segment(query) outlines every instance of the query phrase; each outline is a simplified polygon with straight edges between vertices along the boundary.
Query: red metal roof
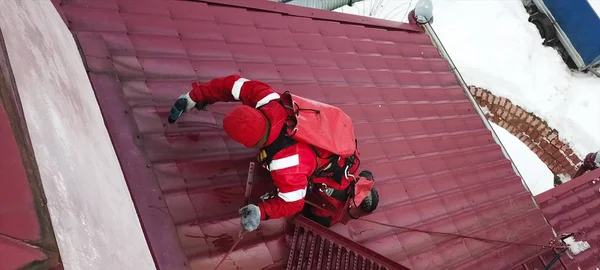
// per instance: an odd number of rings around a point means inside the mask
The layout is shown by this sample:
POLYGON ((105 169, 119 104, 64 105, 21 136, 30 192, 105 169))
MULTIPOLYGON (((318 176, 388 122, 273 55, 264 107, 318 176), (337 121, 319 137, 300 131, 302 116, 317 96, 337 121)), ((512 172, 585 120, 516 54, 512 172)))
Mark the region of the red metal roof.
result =
POLYGON ((318 224, 303 216, 299 216, 294 219, 295 228, 292 240, 291 238, 290 250, 286 270, 306 270, 335 269, 388 269, 407 270, 409 269, 380 255, 367 248, 348 239, 318 224))
POLYGON ((42 251, 35 247, 28 244, 30 242, 36 242, 41 240, 40 224, 36 212, 33 196, 21 157, 17 143, 14 136, 8 115, 2 102, 0 102, 0 143, 0 149, 3 149, 0 158, 0 172, 2 172, 0 179, 0 212, 0 252, 2 259, 1 268, 6 267, 5 269, 16 269, 32 263, 34 261, 46 259, 46 255, 42 251))
POLYGON ((591 245, 589 249, 573 257, 573 260, 569 259, 564 255, 563 261, 571 269, 593 270, 600 266, 600 169, 596 169, 550 190, 536 196, 535 198, 547 219, 558 234, 568 234, 573 233, 576 241, 586 241, 591 245))
MULTIPOLYGON (((332 104, 343 109, 354 121, 363 167, 374 171, 381 198, 378 210, 366 218, 403 226, 520 242, 546 244, 553 236, 540 211, 485 126, 428 36, 416 26, 288 5, 266 1, 218 0, 192 2, 147 0, 63 0, 58 9, 81 46, 90 78, 157 264, 162 269, 212 269, 234 242, 239 229, 237 209, 242 205, 248 163, 256 153, 228 139, 221 127, 222 116, 236 104, 217 104, 205 112, 191 112, 173 126, 166 126, 168 111, 176 98, 189 89, 191 80, 206 80, 235 73, 252 79, 265 81, 275 88, 332 104)), ((361 221, 352 221, 346 225, 338 224, 332 230, 410 269, 504 269, 516 266, 539 254, 541 248, 517 246, 393 229, 361 221)), ((257 232, 247 234, 225 263, 223 269, 285 268, 289 250, 285 245, 285 220, 271 220, 263 223, 257 232)), ((252 190, 255 197, 266 192, 269 181, 264 172, 255 179, 262 184, 252 190)))
POLYGON ((29 139, 14 80, 13 71, 10 66, 3 35, 0 30, 0 147, 1 151, 0 158, 0 269, 63 269, 58 257, 58 250, 41 185, 39 174, 29 139))

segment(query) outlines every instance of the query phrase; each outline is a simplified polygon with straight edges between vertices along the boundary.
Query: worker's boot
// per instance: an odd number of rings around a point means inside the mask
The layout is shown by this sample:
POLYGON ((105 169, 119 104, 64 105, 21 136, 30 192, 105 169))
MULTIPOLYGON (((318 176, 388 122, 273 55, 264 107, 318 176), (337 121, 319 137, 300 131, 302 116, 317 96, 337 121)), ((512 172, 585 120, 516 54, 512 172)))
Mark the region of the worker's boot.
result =
MULTIPOLYGON (((362 210, 369 213, 374 211, 378 205, 379 200, 379 196, 374 186, 373 186, 370 192, 365 199, 361 202, 360 207, 362 210)), ((368 178, 366 179, 374 180, 374 176, 373 176, 372 172, 371 172, 367 170, 363 170, 359 175, 361 177, 368 178)))

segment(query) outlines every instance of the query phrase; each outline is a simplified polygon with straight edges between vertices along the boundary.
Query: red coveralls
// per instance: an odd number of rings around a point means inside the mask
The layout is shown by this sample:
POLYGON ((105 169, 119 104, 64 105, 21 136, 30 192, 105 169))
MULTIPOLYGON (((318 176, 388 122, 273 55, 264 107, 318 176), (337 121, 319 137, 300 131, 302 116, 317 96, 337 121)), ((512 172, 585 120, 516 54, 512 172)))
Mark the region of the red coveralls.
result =
MULTIPOLYGON (((318 159, 314 150, 307 144, 300 142, 281 150, 274 155, 271 163, 266 166, 276 187, 278 188, 277 197, 265 201, 259 204, 261 215, 261 220, 274 219, 290 216, 301 211, 305 205, 305 197, 309 180, 316 184, 323 184, 338 190, 343 190, 348 187, 349 181, 343 177, 340 185, 331 178, 313 178, 313 174, 317 168, 325 165, 326 160, 318 159)), ((276 140, 285 124, 287 114, 284 108, 278 101, 281 95, 265 83, 245 79, 238 75, 233 75, 214 79, 207 83, 195 84, 190 96, 193 101, 210 104, 220 101, 226 102, 241 101, 244 105, 257 108, 263 113, 271 124, 271 128, 265 146, 269 145, 276 140)), ((322 224, 326 226, 331 225, 339 221, 342 213, 333 213, 312 207, 308 207, 304 210, 319 217, 331 217, 329 224, 322 224)), ((320 191, 317 193, 340 209, 343 207, 344 203, 320 191)), ((353 175, 358 168, 358 164, 354 164, 349 170, 353 175)), ((320 150, 320 156, 325 157, 331 155, 328 151, 320 150)), ((343 167, 343 158, 338 164, 343 167)))

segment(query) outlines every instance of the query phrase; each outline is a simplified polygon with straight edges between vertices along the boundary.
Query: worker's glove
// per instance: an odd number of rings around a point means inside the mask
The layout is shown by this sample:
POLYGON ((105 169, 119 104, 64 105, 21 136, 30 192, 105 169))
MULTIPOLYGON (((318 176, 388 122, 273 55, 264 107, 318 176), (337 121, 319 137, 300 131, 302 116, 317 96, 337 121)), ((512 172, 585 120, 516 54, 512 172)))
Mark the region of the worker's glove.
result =
POLYGON ((250 204, 240 209, 239 212, 241 215, 241 225, 243 229, 250 232, 256 230, 260 223, 260 215, 261 217, 260 208, 254 204, 250 204))
POLYGON ((205 109, 207 103, 199 102, 194 102, 191 98, 188 91, 188 93, 182 95, 177 99, 172 107, 167 121, 171 124, 178 120, 181 115, 185 112, 187 112, 194 108, 201 110, 205 109))

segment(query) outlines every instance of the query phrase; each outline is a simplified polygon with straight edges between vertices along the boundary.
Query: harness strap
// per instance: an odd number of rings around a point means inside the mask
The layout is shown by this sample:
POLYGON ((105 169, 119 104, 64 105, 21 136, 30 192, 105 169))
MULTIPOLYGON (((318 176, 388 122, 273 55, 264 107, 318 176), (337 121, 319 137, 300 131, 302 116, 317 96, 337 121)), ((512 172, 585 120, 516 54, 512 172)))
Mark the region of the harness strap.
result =
MULTIPOLYGON (((342 166, 339 165, 340 156, 333 154, 328 157, 321 157, 317 149, 311 146, 318 158, 324 159, 328 159, 329 162, 316 170, 314 174, 315 177, 326 177, 334 179, 338 184, 342 184, 342 179, 348 177, 349 169, 355 165, 359 165, 360 161, 356 154, 356 152, 351 156, 344 158, 344 165, 342 166)), ((355 140, 356 146, 358 142, 355 140)))
POLYGON ((312 184, 312 188, 314 188, 318 189, 322 191, 327 195, 339 201, 344 201, 349 197, 349 193, 348 193, 350 186, 346 188, 341 190, 332 188, 320 183, 316 184, 312 184))
POLYGON ((281 130, 279 135, 275 141, 269 145, 264 147, 260 152, 258 158, 259 162, 264 166, 271 163, 275 154, 284 149, 290 146, 297 144, 297 141, 287 136, 286 135, 286 131, 287 127, 285 125, 281 130))
MULTIPOLYGON (((326 157, 321 156, 318 149, 314 146, 310 145, 317 157, 317 163, 323 163, 319 160, 327 160, 327 162, 316 169, 314 173, 308 179, 309 189, 317 189, 322 191, 339 201, 347 201, 351 196, 352 187, 354 181, 349 179, 351 183, 346 189, 340 190, 334 189, 322 184, 316 184, 312 182, 312 178, 319 178, 324 177, 331 178, 340 185, 344 177, 348 178, 349 169, 360 163, 356 153, 349 157, 344 158, 343 165, 339 164, 341 157, 335 154, 332 154, 326 157)), ((292 138, 294 134, 292 129, 297 125, 296 118, 297 114, 301 111, 311 109, 303 109, 295 106, 290 94, 287 92, 279 98, 279 103, 286 109, 287 115, 287 120, 279 135, 275 141, 261 150, 258 157, 259 162, 264 166, 269 165, 272 161, 275 154, 288 147, 297 144, 297 141, 292 138)), ((262 195, 264 200, 270 198, 275 197, 276 193, 262 195)), ((311 110, 315 113, 321 113, 317 110, 311 110)), ((357 147, 357 139, 355 143, 357 147)))

